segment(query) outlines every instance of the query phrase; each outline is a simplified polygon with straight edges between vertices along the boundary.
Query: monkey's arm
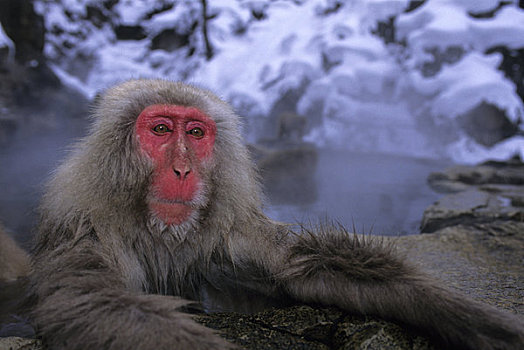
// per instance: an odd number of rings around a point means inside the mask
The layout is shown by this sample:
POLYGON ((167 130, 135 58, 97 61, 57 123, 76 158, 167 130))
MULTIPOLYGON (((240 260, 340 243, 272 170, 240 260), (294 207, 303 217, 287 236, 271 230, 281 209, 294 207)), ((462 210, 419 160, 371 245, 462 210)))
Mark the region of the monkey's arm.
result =
POLYGON ((212 333, 212 331, 192 321, 189 316, 177 310, 188 302, 174 297, 134 293, 129 290, 121 273, 113 267, 103 254, 103 249, 94 242, 79 242, 75 247, 67 249, 63 246, 37 256, 34 262, 33 289, 37 302, 33 317, 38 333, 50 349, 228 349, 233 347, 212 333))
POLYGON ((515 316, 501 312, 492 307, 474 301, 442 287, 435 281, 427 277, 406 263, 396 255, 393 249, 375 239, 358 237, 334 228, 325 227, 316 232, 293 236, 288 244, 269 247, 263 254, 279 256, 277 260, 273 257, 268 257, 263 267, 281 288, 280 293, 287 294, 292 298, 304 302, 336 306, 353 313, 377 316, 381 318, 406 324, 422 331, 441 342, 446 348, 469 349, 522 349, 524 345, 524 326, 522 320, 515 316))

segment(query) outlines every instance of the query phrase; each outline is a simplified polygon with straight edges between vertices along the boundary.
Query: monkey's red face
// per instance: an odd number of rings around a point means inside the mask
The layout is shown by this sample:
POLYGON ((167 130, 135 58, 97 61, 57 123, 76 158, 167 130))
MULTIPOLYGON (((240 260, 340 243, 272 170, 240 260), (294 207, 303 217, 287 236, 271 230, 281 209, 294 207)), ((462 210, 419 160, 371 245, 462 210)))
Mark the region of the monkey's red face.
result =
POLYGON ((147 201, 151 211, 166 224, 179 225, 186 221, 195 209, 193 204, 202 190, 202 173, 205 163, 212 158, 216 132, 216 126, 213 120, 197 108, 172 105, 163 105, 159 104, 146 107, 138 117, 135 128, 138 144, 141 151, 151 158, 154 168, 151 191, 147 201))

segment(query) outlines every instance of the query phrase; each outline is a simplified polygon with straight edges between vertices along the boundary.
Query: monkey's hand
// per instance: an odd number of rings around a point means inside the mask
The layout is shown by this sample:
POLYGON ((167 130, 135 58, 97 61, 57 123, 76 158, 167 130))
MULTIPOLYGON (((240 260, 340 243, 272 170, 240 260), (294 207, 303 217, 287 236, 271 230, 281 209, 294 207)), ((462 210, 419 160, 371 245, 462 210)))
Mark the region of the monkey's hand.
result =
POLYGON ((291 297, 303 301, 337 306, 350 312, 375 316, 409 325, 424 332, 447 348, 460 349, 524 349, 524 323, 518 317, 477 302, 442 287, 438 283, 415 270, 396 255, 391 247, 368 237, 362 238, 334 228, 322 227, 319 232, 305 233, 297 238, 289 247, 288 254, 276 278, 284 287, 291 297))
POLYGON ((224 350, 237 348, 216 335, 209 329, 193 321, 188 314, 180 312, 179 308, 189 303, 185 300, 169 296, 137 294, 126 291, 125 285, 119 274, 106 263, 94 249, 79 249, 75 247, 74 252, 57 249, 45 258, 45 264, 36 262, 35 272, 33 277, 34 289, 38 302, 33 314, 37 331, 49 349, 204 349, 224 350))

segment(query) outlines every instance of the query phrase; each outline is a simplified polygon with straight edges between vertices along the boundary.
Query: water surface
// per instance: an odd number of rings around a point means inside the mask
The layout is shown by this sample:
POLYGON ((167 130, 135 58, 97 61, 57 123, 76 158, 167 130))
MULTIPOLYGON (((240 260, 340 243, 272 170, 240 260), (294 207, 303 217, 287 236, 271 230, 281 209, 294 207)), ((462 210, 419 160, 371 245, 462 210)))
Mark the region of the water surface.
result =
MULTIPOLYGON (((317 167, 313 175, 316 181, 317 200, 312 203, 271 204, 271 197, 266 212, 273 219, 288 222, 314 223, 327 220, 335 221, 351 229, 354 225, 359 233, 368 232, 387 235, 414 234, 419 232, 419 226, 424 210, 443 195, 432 192, 426 181, 430 172, 442 170, 452 164, 446 161, 421 159, 391 155, 354 153, 347 151, 333 151, 321 150, 319 154, 317 167)), ((304 187, 304 191, 312 190, 304 187)))

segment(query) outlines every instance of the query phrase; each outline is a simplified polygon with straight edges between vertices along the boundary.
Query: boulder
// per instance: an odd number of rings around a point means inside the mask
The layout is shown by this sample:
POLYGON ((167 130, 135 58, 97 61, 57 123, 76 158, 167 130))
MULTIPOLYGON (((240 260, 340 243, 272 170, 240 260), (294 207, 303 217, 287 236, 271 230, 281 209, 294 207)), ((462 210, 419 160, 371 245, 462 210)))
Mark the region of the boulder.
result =
POLYGON ((11 350, 43 350, 43 348, 40 341, 36 339, 30 339, 18 337, 8 337, 4 338, 0 338, 0 349, 11 350))
POLYGON ((485 146, 490 147, 501 141, 514 135, 518 132, 519 129, 516 123, 511 122, 506 115, 505 111, 500 109, 494 105, 483 102, 469 111, 457 117, 458 124, 466 133, 478 143, 485 146))
POLYGON ((32 0, 4 0, 2 3, 2 11, 0 11, 0 21, 6 33, 14 43, 16 47, 15 57, 18 62, 25 63, 34 60, 42 60, 42 53, 44 45, 45 30, 43 17, 36 13, 34 9, 32 0))
POLYGON ((524 221, 524 165, 520 159, 516 158, 508 162, 489 162, 476 166, 456 166, 442 172, 430 174, 428 181, 431 187, 436 190, 448 194, 428 208, 424 213, 421 225, 421 232, 430 233, 446 227, 458 225, 466 225, 491 222, 495 220, 507 220, 524 221))
POLYGON ((427 340, 394 324, 371 318, 347 315, 337 309, 302 305, 279 309, 271 309, 252 315, 247 315, 232 313, 201 315, 196 317, 197 321, 209 327, 217 330, 220 335, 245 349, 258 350, 277 350, 286 349, 317 350, 340 349, 433 349, 427 340))

